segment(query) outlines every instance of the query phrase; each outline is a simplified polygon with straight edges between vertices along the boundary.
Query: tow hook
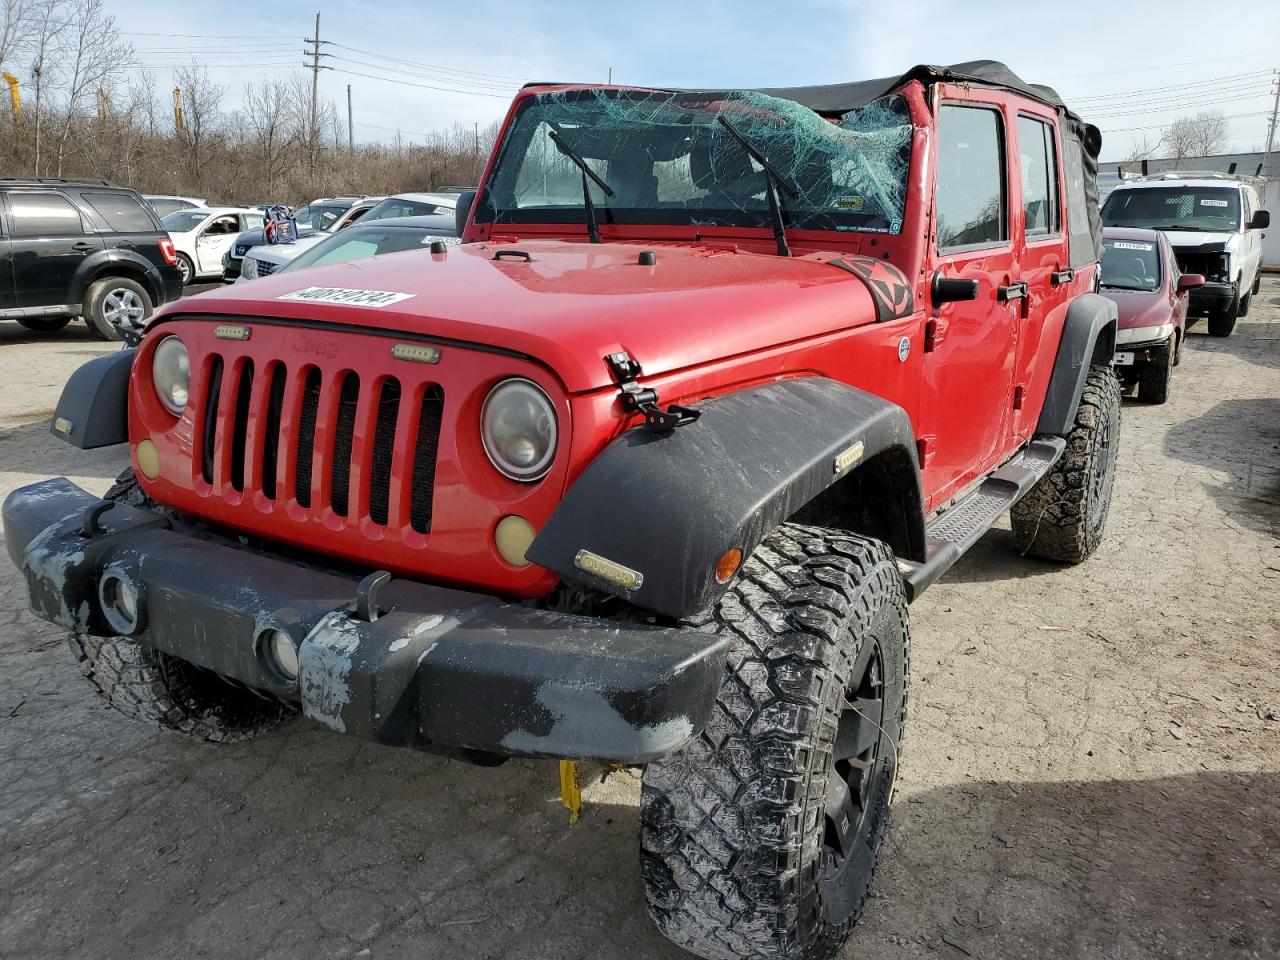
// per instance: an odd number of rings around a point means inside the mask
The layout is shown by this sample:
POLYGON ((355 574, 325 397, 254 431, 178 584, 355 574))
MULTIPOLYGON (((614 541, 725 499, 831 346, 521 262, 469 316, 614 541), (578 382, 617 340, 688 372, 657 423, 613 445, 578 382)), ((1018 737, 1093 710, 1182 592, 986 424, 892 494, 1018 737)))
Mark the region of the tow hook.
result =
POLYGON ((673 404, 665 409, 659 406, 657 390, 640 386, 636 379, 642 374, 641 365, 626 351, 620 351, 603 357, 621 391, 619 400, 624 410, 630 413, 640 412, 644 415, 646 429, 655 434, 668 434, 678 427, 693 423, 701 416, 701 411, 673 404))

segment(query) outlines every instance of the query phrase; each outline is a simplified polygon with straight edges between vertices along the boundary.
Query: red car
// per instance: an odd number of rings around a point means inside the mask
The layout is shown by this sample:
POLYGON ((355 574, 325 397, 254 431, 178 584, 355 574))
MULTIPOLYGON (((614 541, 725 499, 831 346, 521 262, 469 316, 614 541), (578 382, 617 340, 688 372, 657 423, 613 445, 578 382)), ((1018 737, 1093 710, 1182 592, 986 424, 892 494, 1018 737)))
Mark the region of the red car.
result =
POLYGON ((1166 402, 1173 368, 1178 364, 1185 332, 1190 290, 1205 285, 1204 275, 1180 273, 1172 247, 1162 232, 1148 229, 1109 227, 1104 229, 1100 292, 1116 303, 1119 317, 1114 365, 1121 383, 1127 388, 1136 385, 1138 399, 1157 404, 1166 402))

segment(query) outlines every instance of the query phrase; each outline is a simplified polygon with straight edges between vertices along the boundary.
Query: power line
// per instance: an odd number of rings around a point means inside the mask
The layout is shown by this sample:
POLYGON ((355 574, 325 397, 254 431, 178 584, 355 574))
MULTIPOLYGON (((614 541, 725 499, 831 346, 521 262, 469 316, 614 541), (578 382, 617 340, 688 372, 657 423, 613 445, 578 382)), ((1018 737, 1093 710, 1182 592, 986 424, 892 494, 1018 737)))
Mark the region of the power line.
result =
POLYGON ((1153 93, 1158 94, 1172 91, 1198 89, 1270 76, 1271 70, 1261 70, 1252 72, 1213 78, 1181 84, 1167 85, 1156 87, 1122 91, 1106 94, 1068 98, 1072 103, 1122 99, 1153 93))
POLYGON ((326 44, 334 46, 363 55, 376 57, 397 63, 440 73, 465 75, 474 77, 501 80, 507 80, 519 83, 525 83, 527 78, 481 72, 471 71, 398 58, 386 54, 353 47, 337 42, 326 41, 326 44))
POLYGON ((1240 102, 1258 99, 1262 94, 1258 92, 1252 92, 1244 95, 1210 99, 1201 99, 1153 104, 1145 108, 1108 111, 1086 115, 1094 119, 1100 119, 1147 114, 1153 114, 1192 110, 1219 104, 1240 102))
POLYGON ((495 98, 507 100, 511 98, 511 93, 488 93, 475 90, 469 90, 445 87, 371 75, 354 71, 339 67, 334 67, 334 72, 340 74, 359 77, 413 87, 435 90, 441 92, 455 93, 495 98))
POLYGON ((1273 57, 1280 55, 1280 51, 1273 50, 1250 53, 1235 54, 1220 57, 1174 63, 1166 62, 1150 66, 1129 68, 1111 71, 1095 71, 1083 74, 1049 77, 1044 79, 1050 80, 1077 79, 1140 72, 1147 72, 1177 66, 1184 66, 1237 60, 1264 56, 1273 57))
MULTIPOLYGON (((1162 129, 1170 125, 1167 123, 1125 128, 1116 128, 1100 126, 1100 129, 1105 133, 1136 132, 1148 130, 1162 129)), ((1266 115, 1263 113, 1254 112, 1231 115, 1224 115, 1224 119, 1234 119, 1253 118, 1266 115)))
MULTIPOLYGON (((130 32, 126 31, 121 34, 127 36, 172 37, 187 39, 227 39, 250 40, 273 40, 275 37, 265 37, 260 34, 250 35, 217 35, 195 34, 185 34, 162 32, 130 32)), ((295 36, 287 36, 281 35, 279 39, 295 41, 299 38, 295 36)))
POLYGON ((440 82, 451 82, 470 87, 491 90, 505 90, 509 96, 518 85, 509 82, 489 81, 471 81, 459 78, 435 77, 360 60, 356 60, 338 55, 330 55, 333 60, 406 76, 416 79, 440 82))

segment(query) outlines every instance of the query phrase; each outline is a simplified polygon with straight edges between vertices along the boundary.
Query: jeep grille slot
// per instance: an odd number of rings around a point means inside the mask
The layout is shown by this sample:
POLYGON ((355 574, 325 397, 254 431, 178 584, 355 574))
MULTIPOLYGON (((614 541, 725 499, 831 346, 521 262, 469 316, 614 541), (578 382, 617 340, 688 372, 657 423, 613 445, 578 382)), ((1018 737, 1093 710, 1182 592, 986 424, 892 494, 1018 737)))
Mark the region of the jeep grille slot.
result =
POLYGON ((379 396, 370 467, 370 482, 368 507, 370 520, 383 527, 387 524, 396 428, 401 398, 401 388, 398 379, 391 377, 383 381, 379 396))
POLYGON ((425 391, 418 413, 411 488, 410 525, 417 533, 426 533, 430 529, 438 444, 442 420, 444 396, 440 387, 432 386, 425 391))
POLYGON ((216 355, 211 359, 208 386, 205 397, 201 451, 201 463, 202 475, 206 483, 213 483, 214 454, 217 436, 217 418, 221 392, 221 383, 223 368, 223 359, 216 355))
POLYGON ((245 461, 249 414, 253 388, 254 368, 252 360, 247 358, 239 364, 235 404, 231 435, 231 462, 230 481, 233 488, 238 492, 243 492, 245 485, 245 461))
POLYGON ((284 363, 277 362, 272 364, 263 439, 261 467, 261 487, 265 496, 272 501, 276 498, 282 415, 287 373, 284 363))
POLYGON ((352 452, 360 393, 360 380, 357 374, 349 372, 343 376, 338 400, 331 466, 330 506, 339 516, 347 516, 349 505, 350 481, 352 469, 352 452))
POLYGON ((317 418, 322 379, 319 368, 309 366, 306 373, 298 425, 298 438, 295 471, 294 498, 299 505, 308 508, 311 504, 311 481, 317 418))

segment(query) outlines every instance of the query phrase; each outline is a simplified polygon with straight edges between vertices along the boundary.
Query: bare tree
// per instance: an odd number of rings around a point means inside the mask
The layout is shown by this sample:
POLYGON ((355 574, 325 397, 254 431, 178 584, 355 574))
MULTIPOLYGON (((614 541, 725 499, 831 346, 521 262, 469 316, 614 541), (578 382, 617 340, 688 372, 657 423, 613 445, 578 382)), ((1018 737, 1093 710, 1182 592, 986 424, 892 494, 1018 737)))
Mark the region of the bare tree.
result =
POLYGON ((207 70, 194 65, 177 69, 174 74, 176 85, 182 92, 184 123, 176 132, 187 148, 187 162, 190 175, 197 183, 202 179, 210 150, 210 140, 218 134, 222 119, 220 109, 224 88, 211 80, 207 70))
POLYGON ((123 71, 133 58, 133 48, 121 39, 113 17, 105 12, 102 0, 71 0, 72 4, 67 28, 63 35, 65 42, 64 58, 66 75, 66 107, 58 144, 56 175, 61 177, 74 118, 87 93, 90 97, 123 71))
POLYGON ((290 160, 300 140, 301 132, 297 124, 297 114, 288 85, 280 80, 245 85, 243 105, 243 123, 246 135, 253 147, 254 161, 265 183, 266 197, 273 198, 286 175, 290 160))
POLYGON ((1203 111, 1193 116, 1187 115, 1178 118, 1168 127, 1164 129, 1162 139, 1168 145, 1171 158, 1177 160, 1203 157, 1224 152, 1228 142, 1228 125, 1225 115, 1220 111, 1203 111))
POLYGON ((1124 158, 1124 162, 1133 162, 1151 159, 1163 144, 1163 138, 1156 139, 1153 143, 1148 134, 1144 134, 1141 138, 1135 141, 1133 146, 1128 155, 1124 158))
POLYGON ((45 89, 52 83, 56 82, 59 58, 57 52, 61 37, 68 24, 64 0, 38 0, 31 6, 31 16, 35 18, 35 25, 29 39, 29 45, 33 57, 31 71, 34 89, 34 174, 40 176, 45 89))
POLYGON ((0 66, 10 62, 25 48, 36 27, 32 12, 36 5, 32 0, 0 0, 0 66))

